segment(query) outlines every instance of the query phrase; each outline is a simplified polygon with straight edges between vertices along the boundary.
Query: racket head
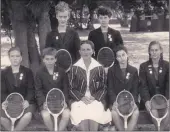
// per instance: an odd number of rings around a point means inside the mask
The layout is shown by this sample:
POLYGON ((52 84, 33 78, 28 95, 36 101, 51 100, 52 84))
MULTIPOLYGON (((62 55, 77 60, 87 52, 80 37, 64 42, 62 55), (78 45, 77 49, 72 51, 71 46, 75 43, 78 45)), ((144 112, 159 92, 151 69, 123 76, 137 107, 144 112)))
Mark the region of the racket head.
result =
POLYGON ((6 110, 5 108, 5 112, 8 118, 14 118, 18 119, 19 118, 23 115, 24 111, 24 105, 23 107, 24 101, 24 99, 22 95, 16 92, 12 92, 14 93, 9 94, 6 99, 7 105, 6 110))
POLYGON ((158 118, 162 118, 166 117, 166 116, 168 112, 168 102, 165 96, 164 96, 160 94, 157 94, 153 96, 150 101, 150 108, 151 106, 150 112, 153 117, 158 118))
POLYGON ((104 47, 100 49, 97 56, 97 61, 105 68, 114 66, 113 65, 115 60, 115 56, 111 48, 108 47, 104 47))
POLYGON ((72 65, 72 59, 70 53, 65 49, 59 49, 56 54, 57 62, 56 62, 58 66, 62 68, 67 72, 69 71, 72 65))
POLYGON ((58 114, 62 113, 62 112, 64 109, 65 101, 65 97, 63 93, 60 89, 56 88, 54 88, 50 90, 47 94, 46 98, 47 110, 50 112, 48 113, 54 114, 58 114))
POLYGON ((119 114, 119 115, 124 116, 129 116, 133 113, 135 105, 135 102, 133 96, 129 91, 125 90, 122 91, 117 95, 116 100, 117 107, 116 107, 119 114))

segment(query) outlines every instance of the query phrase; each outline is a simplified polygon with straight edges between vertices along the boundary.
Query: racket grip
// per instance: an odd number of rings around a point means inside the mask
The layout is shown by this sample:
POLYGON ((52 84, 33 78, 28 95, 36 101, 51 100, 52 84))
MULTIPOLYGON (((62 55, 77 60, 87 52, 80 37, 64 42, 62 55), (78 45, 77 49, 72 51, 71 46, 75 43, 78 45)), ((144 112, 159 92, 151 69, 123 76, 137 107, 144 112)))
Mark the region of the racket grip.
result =
POLYGON ((126 131, 127 129, 127 117, 125 117, 124 120, 124 127, 126 131))
POLYGON ((54 116, 54 131, 58 131, 58 119, 57 121, 58 117, 59 116, 54 116))

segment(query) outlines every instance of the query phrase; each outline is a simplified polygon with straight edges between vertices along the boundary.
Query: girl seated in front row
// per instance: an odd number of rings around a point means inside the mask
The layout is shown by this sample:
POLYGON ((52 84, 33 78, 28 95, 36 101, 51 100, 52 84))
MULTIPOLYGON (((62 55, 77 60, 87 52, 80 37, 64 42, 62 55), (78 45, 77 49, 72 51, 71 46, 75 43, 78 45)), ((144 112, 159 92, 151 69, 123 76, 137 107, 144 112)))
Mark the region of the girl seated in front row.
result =
POLYGON ((61 119, 59 123, 59 131, 65 130, 68 124, 68 123, 70 116, 70 111, 67 107, 67 105, 66 103, 68 99, 68 89, 67 83, 68 85, 67 78, 65 71, 57 66, 56 63, 57 59, 56 58, 56 49, 49 47, 50 48, 45 48, 42 53, 42 56, 44 64, 42 67, 40 67, 36 74, 35 78, 35 82, 36 96, 38 104, 39 110, 40 108, 41 115, 45 124, 50 131, 54 130, 54 123, 49 112, 48 112, 45 99, 48 92, 53 88, 60 88, 63 92, 65 96, 66 101, 65 104, 65 108, 62 114, 61 115, 61 119))
POLYGON ((138 102, 138 93, 139 81, 138 72, 136 68, 128 64, 128 56, 126 47, 122 46, 117 46, 116 50, 115 48, 115 53, 116 59, 115 63, 110 69, 109 67, 107 79, 108 79, 108 92, 109 98, 110 108, 112 112, 112 118, 116 128, 121 131, 125 130, 124 129, 124 121, 121 119, 124 119, 120 116, 119 115, 116 109, 116 97, 118 94, 120 92, 125 89, 126 90, 130 92, 133 96, 136 103, 135 105, 135 109, 131 117, 129 117, 127 129, 129 131, 134 130, 135 127, 137 123, 139 115, 139 111, 137 106, 138 102))

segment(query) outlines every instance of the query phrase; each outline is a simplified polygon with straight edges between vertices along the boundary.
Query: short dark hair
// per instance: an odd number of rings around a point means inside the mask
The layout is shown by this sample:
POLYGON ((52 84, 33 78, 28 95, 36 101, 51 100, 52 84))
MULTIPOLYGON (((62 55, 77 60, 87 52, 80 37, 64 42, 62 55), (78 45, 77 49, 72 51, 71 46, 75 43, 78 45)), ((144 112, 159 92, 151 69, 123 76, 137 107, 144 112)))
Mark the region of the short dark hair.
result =
POLYGON ((57 50, 51 47, 49 47, 44 49, 43 49, 42 53, 42 57, 43 59, 46 55, 50 55, 55 57, 56 59, 57 50))
POLYGON ((121 50, 125 51, 127 54, 128 52, 126 47, 122 45, 118 45, 114 50, 114 51, 116 57, 116 53, 121 50))
POLYGON ((89 44, 94 51, 95 46, 94 48, 94 43, 92 41, 88 40, 83 40, 85 41, 81 41, 80 48, 81 46, 81 45, 85 44, 89 44))
POLYGON ((22 56, 22 52, 20 48, 17 46, 13 47, 11 47, 8 52, 8 56, 10 56, 10 52, 15 51, 21 52, 20 53, 21 57, 22 56))
POLYGON ((103 16, 106 15, 110 18, 112 16, 112 12, 110 8, 109 7, 101 6, 97 9, 97 14, 98 18, 100 14, 101 15, 103 16))

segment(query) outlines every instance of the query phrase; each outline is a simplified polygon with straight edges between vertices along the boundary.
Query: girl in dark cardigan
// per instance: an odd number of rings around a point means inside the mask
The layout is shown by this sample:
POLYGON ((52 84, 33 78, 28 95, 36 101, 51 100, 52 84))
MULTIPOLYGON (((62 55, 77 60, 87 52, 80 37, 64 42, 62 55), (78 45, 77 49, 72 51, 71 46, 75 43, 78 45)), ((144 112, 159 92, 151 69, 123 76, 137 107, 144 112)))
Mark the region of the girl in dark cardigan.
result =
POLYGON ((22 59, 22 54, 20 49, 18 48, 20 47, 12 47, 8 52, 10 63, 11 61, 11 66, 7 67, 1 73, 1 100, 2 104, 1 119, 1 123, 6 130, 9 130, 11 127, 10 119, 8 119, 4 111, 5 107, 6 109, 6 104, 5 100, 7 96, 11 93, 16 92, 20 93, 24 98, 25 99, 24 104, 25 111, 23 115, 16 124, 16 127, 13 129, 16 131, 20 131, 24 129, 30 122, 32 118, 32 113, 34 113, 35 109, 35 103, 34 105, 35 100, 34 95, 34 81, 33 74, 31 70, 21 65, 22 59))
MULTIPOLYGON (((160 43, 157 41, 152 41, 149 45, 148 51, 149 55, 149 60, 145 62, 140 65, 140 70, 139 75, 141 83, 140 88, 141 98, 142 100, 140 101, 144 102, 146 109, 149 113, 150 107, 150 98, 156 94, 160 94, 164 95, 169 101, 169 62, 163 60, 163 50, 160 43)), ((163 130, 168 123, 168 115, 167 117, 161 124, 161 130, 163 130)), ((155 120, 153 119, 155 126, 157 126, 157 124, 155 120)))
POLYGON ((56 27, 56 29, 49 32, 46 38, 46 47, 52 47, 58 50, 59 49, 64 49, 68 50, 71 55, 74 64, 79 58, 79 52, 80 41, 78 33, 73 29, 68 27, 67 26, 67 22, 70 16, 70 12, 69 5, 66 3, 62 1, 60 1, 55 8, 56 10, 56 15, 58 22, 58 27, 56 27))
POLYGON ((132 93, 136 103, 134 112, 133 113, 128 122, 128 129, 126 130, 130 131, 134 129, 136 125, 139 115, 139 111, 137 106, 138 102, 138 87, 139 83, 138 72, 136 68, 128 64, 128 60, 127 49, 123 46, 119 46, 115 49, 115 53, 116 59, 115 64, 109 69, 108 74, 108 78, 107 76, 108 82, 108 91, 110 108, 112 111, 112 118, 116 128, 119 130, 123 131, 124 130, 122 117, 120 117, 116 109, 116 105, 115 100, 116 102, 116 97, 120 91, 125 90, 123 89, 127 90, 132 93))
POLYGON ((37 101, 41 114, 42 117, 45 124, 50 131, 54 130, 53 121, 52 121, 50 113, 47 110, 45 99, 48 92, 53 88, 59 88, 64 93, 66 101, 65 104, 65 108, 62 114, 61 115, 61 119, 59 123, 59 127, 58 127, 60 131, 65 130, 65 129, 67 126, 69 119, 70 111, 67 107, 67 105, 66 103, 68 99, 68 87, 67 85, 68 83, 66 74, 64 70, 58 67, 55 64, 57 60, 56 59, 56 49, 50 47, 45 49, 44 49, 42 54, 44 65, 41 67, 39 69, 36 74, 35 78, 35 82, 36 96, 37 101))

